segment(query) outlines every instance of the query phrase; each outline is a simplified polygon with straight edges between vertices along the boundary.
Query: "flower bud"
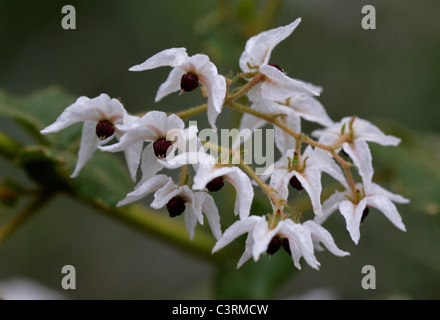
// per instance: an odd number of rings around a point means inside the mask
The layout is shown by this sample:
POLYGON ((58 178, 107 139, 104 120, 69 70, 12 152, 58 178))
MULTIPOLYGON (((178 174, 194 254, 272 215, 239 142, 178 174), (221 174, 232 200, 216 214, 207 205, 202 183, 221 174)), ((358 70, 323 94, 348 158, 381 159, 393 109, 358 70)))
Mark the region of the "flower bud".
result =
POLYGON ((303 187, 301 183, 296 176, 293 176, 290 180, 289 182, 291 186, 298 190, 298 191, 302 191, 303 189, 303 187))
POLYGON ((169 213, 169 216, 172 217, 172 218, 180 215, 185 211, 186 207, 185 202, 184 200, 180 198, 174 197, 167 203, 167 209, 169 213))
POLYGON ((155 156, 160 159, 165 158, 167 153, 167 149, 172 145, 172 142, 167 140, 165 139, 167 138, 161 138, 159 139, 153 143, 153 147, 155 156))
POLYGON ((206 186, 207 190, 210 192, 214 192, 218 191, 223 188, 224 184, 224 178, 222 177, 217 177, 210 181, 206 186))
POLYGON ((100 120, 96 126, 96 134, 100 140, 104 140, 113 135, 115 131, 114 125, 109 121, 107 120, 100 120))
POLYGON ((188 92, 192 91, 197 88, 199 84, 199 81, 198 76, 192 73, 187 73, 183 75, 181 79, 181 84, 180 84, 182 92, 188 92))
POLYGON ((280 248, 282 244, 282 242, 281 238, 277 235, 275 236, 274 236, 270 242, 266 251, 268 255, 272 255, 276 253, 280 248))

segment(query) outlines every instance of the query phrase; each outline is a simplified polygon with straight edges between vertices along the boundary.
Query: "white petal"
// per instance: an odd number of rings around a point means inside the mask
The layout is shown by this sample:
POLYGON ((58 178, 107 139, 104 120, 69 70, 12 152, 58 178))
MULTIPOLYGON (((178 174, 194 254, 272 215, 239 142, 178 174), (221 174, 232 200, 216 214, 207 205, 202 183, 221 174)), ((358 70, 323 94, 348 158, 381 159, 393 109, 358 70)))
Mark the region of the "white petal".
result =
POLYGON ((218 240, 220 239, 222 234, 220 222, 220 218, 218 210, 213 197, 209 194, 205 194, 205 198, 202 204, 202 211, 205 215, 207 219, 214 237, 218 240))
MULTIPOLYGON (((275 133, 275 143, 277 147, 281 154, 285 154, 286 151, 295 147, 296 141, 294 137, 288 133, 277 126, 274 127, 275 133)), ((281 117, 277 118, 285 125, 292 130, 296 132, 301 132, 301 124, 299 116, 296 113, 289 110, 286 116, 281 117)))
POLYGON ((266 31, 262 32, 259 34, 250 38, 246 44, 245 50, 240 58, 239 62, 241 69, 245 72, 253 71, 249 69, 248 64, 258 67, 259 66, 268 63, 271 53, 274 47, 290 35, 299 24, 301 21, 300 17, 293 22, 291 24, 266 31))
POLYGON ((186 207, 186 211, 184 217, 185 224, 189 235, 190 240, 193 240, 194 238, 195 232, 195 228, 197 224, 197 217, 194 208, 190 205, 187 204, 186 207))
POLYGON ((305 191, 307 192, 310 198, 314 213, 318 216, 323 216, 322 207, 320 199, 322 189, 321 180, 321 174, 318 168, 314 166, 310 167, 306 166, 306 168, 302 174, 295 172, 295 175, 300 182, 305 191))
POLYGON ((376 195, 382 195, 388 198, 392 201, 397 203, 406 204, 410 202, 409 199, 407 199, 401 196, 402 195, 395 194, 389 191, 374 183, 372 183, 367 186, 365 186, 365 191, 367 195, 371 196, 376 195))
POLYGON ((348 193, 344 192, 335 191, 335 193, 333 194, 323 202, 322 207, 323 212, 323 216, 321 217, 315 216, 314 221, 320 224, 321 224, 334 212, 339 208, 340 203, 347 200, 346 194, 348 193))
POLYGON ((224 175, 224 179, 231 183, 234 187, 236 191, 236 198, 234 208, 234 213, 239 215, 240 219, 243 219, 249 216, 254 194, 254 191, 250 180, 248 176, 242 171, 236 167, 231 167, 229 171, 224 175))
POLYGON ((364 209, 365 209, 368 201, 364 198, 356 205, 351 202, 352 201, 347 200, 340 202, 339 208, 341 213, 344 217, 346 221, 346 227, 353 241, 357 244, 360 238, 360 224, 364 209))
POLYGON ((151 57, 141 64, 134 66, 129 69, 131 71, 139 71, 148 70, 163 66, 169 66, 174 67, 183 63, 188 57, 187 53, 185 48, 170 48, 172 49, 167 49, 160 52, 151 57))
POLYGON ((249 260, 252 256, 253 239, 252 234, 248 234, 245 245, 245 250, 241 257, 240 257, 239 261, 237 265, 237 269, 241 267, 245 262, 249 260))
POLYGON ((149 194, 158 190, 173 180, 169 177, 164 175, 157 175, 146 181, 135 189, 135 190, 128 194, 127 194, 126 198, 118 203, 118 207, 137 201, 141 199, 149 194))
POLYGON ((83 127, 81 137, 81 141, 79 150, 77 163, 74 171, 71 177, 73 178, 78 176, 80 171, 84 166, 92 157, 98 145, 98 138, 96 134, 96 122, 92 121, 85 121, 83 127))
POLYGON ((143 143, 144 142, 140 141, 131 145, 126 149, 124 151, 125 157, 130 174, 131 177, 134 182, 136 181, 137 173, 139 165, 141 160, 141 156, 143 148, 143 143))
POLYGON ((351 143, 343 143, 343 149, 349 156, 353 161, 356 166, 364 184, 364 185, 368 185, 372 180, 373 174, 374 172, 372 164, 372 157, 371 152, 368 145, 365 141, 357 139, 351 143))
POLYGON ((264 218, 259 220, 255 226, 252 232, 253 242, 252 252, 254 261, 258 261, 260 255, 266 251, 272 239, 278 232, 282 225, 281 221, 274 229, 269 229, 267 221, 264 218))
POLYGON ((322 125, 326 127, 333 125, 333 122, 328 115, 324 107, 316 98, 303 96, 296 96, 289 99, 289 106, 293 108, 295 112, 297 112, 300 116, 309 121, 315 122, 322 125))
POLYGON ((308 161, 309 164, 314 163, 312 164, 317 166, 321 172, 324 172, 328 174, 343 185, 346 188, 348 188, 348 184, 340 166, 336 164, 336 163, 333 157, 331 157, 329 152, 321 149, 316 148, 313 152, 311 156, 308 161))
POLYGON ((246 218, 235 222, 231 226, 226 229, 222 236, 217 242, 212 250, 213 253, 221 249, 241 235, 245 233, 250 232, 261 219, 265 219, 264 217, 256 216, 250 216, 246 218))
MULTIPOLYGON (((353 129, 355 136, 355 138, 377 143, 386 146, 396 146, 402 141, 398 138, 390 135, 386 135, 377 127, 366 120, 355 118, 353 125, 353 129)), ((353 119, 351 118, 344 118, 341 122, 347 123, 353 119)))
POLYGON ((287 201, 289 194, 289 184, 290 180, 294 175, 295 177, 295 171, 290 172, 286 169, 274 169, 272 173, 270 183, 270 187, 276 192, 277 196, 287 201))
POLYGON ((349 255, 349 253, 341 250, 337 247, 332 236, 331 235, 327 230, 320 225, 310 220, 305 222, 302 224, 306 227, 311 231, 312 235, 312 239, 316 239, 318 243, 319 242, 323 243, 326 248, 332 253, 337 256, 345 256, 349 255))
POLYGON ((84 101, 84 107, 87 108, 92 109, 99 113, 100 117, 100 120, 108 120, 115 124, 122 124, 124 119, 128 115, 126 111, 122 105, 118 100, 114 98, 110 98, 108 95, 103 93, 97 97, 84 101))
POLYGON ((295 265, 300 269, 299 262, 300 257, 303 256, 306 261, 311 267, 315 269, 319 269, 320 264, 317 260, 314 254, 314 247, 310 230, 299 224, 297 224, 290 220, 285 220, 281 227, 280 232, 284 237, 288 238, 293 260, 295 265))
POLYGON ((301 81, 293 79, 289 77, 279 70, 274 67, 267 65, 263 65, 265 66, 260 67, 260 72, 266 76, 266 80, 262 83, 261 88, 261 93, 262 97, 271 100, 278 101, 286 99, 296 94, 308 96, 316 96, 320 94, 315 91, 305 83, 301 81))
POLYGON ((158 90, 155 98, 155 102, 159 102, 162 98, 170 94, 171 93, 176 92, 181 90, 181 79, 184 74, 186 74, 185 70, 184 70, 180 68, 173 68, 165 82, 161 84, 158 90))
POLYGON ((54 123, 50 125, 41 131, 42 134, 47 134, 51 133, 58 132, 70 126, 75 123, 79 122, 88 121, 94 121, 98 122, 100 120, 100 116, 99 112, 94 109, 86 107, 84 103, 90 99, 86 97, 79 97, 77 101, 65 109, 61 115, 57 119, 54 123))
POLYGON ((141 163, 140 165, 142 174, 141 181, 138 183, 141 184, 155 175, 164 168, 163 167, 162 165, 158 160, 154 153, 154 148, 153 143, 150 143, 144 150, 142 153, 141 163))
POLYGON ((366 199, 368 205, 373 207, 379 210, 398 228, 403 231, 406 231, 405 225, 403 224, 402 219, 395 206, 390 199, 385 196, 381 195, 376 195, 372 196, 367 196, 366 199))
MULTIPOLYGON (((180 187, 179 189, 171 178, 167 183, 157 190, 154 194, 154 199, 152 203, 149 205, 154 209, 160 209, 166 206, 171 199, 177 196, 182 194, 182 191, 180 187)), ((181 197, 185 202, 186 208, 188 208, 188 206, 185 201, 188 199, 183 199, 185 197, 181 197)), ((193 196, 189 201, 193 200, 193 196)), ((152 177, 150 180, 153 179, 152 177)))
POLYGON ((235 137, 232 143, 232 149, 238 149, 239 146, 247 141, 252 135, 255 129, 261 128, 262 127, 266 124, 265 120, 250 114, 245 113, 242 117, 240 123, 239 129, 240 134, 235 137))

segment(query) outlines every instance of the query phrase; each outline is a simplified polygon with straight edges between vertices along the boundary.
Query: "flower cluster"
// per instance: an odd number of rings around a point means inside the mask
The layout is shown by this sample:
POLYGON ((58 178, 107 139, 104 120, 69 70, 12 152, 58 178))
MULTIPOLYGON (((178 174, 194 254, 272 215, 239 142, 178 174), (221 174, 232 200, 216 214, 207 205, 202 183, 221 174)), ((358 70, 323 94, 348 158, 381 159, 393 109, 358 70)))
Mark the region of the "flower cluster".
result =
MULTIPOLYGON (((273 255, 282 247, 292 258, 294 265, 300 269, 300 258, 313 268, 318 269, 320 265, 315 256, 315 250, 322 250, 321 244, 336 256, 345 256, 349 254, 338 248, 329 232, 322 225, 333 212, 339 211, 345 219, 347 229, 353 241, 358 244, 360 236, 360 224, 371 207, 378 209, 399 229, 406 230, 394 203, 408 203, 407 199, 386 190, 373 182, 372 156, 367 142, 373 142, 386 146, 396 146, 401 139, 386 135, 370 122, 354 117, 344 118, 338 122, 333 121, 317 98, 322 91, 320 87, 291 77, 278 65, 270 62, 272 50, 296 29, 301 20, 297 19, 288 25, 263 32, 249 39, 239 60, 240 72, 236 77, 225 77, 219 74, 216 67, 205 54, 188 55, 185 48, 172 48, 161 51, 140 64, 133 67, 129 71, 142 71, 165 66, 173 68, 166 81, 159 86, 155 102, 174 92, 192 92, 199 88, 207 104, 176 114, 169 114, 159 111, 151 111, 141 115, 130 115, 119 101, 104 94, 92 99, 81 97, 64 111, 53 124, 42 130, 42 134, 57 132, 77 122, 84 122, 77 164, 71 177, 76 177, 96 150, 107 152, 124 152, 130 175, 137 186, 117 206, 123 206, 137 201, 153 193, 154 199, 150 206, 155 209, 166 208, 171 218, 183 214, 189 237, 194 238, 196 223, 203 224, 206 218, 214 236, 217 240, 212 252, 219 250, 244 233, 248 233, 244 252, 238 263, 238 268, 251 257, 257 262, 261 254, 273 255), (241 153, 227 148, 227 159, 211 154, 212 149, 225 151, 224 147, 200 140, 197 134, 199 130, 195 125, 185 126, 184 118, 205 110, 211 128, 216 131, 216 121, 225 106, 243 112, 239 129, 253 131, 268 125, 275 131, 275 143, 280 155, 279 159, 267 167, 263 175, 257 175, 249 165, 243 161, 241 153), (236 190, 234 210, 238 220, 222 231, 220 216, 228 214, 220 205, 220 211, 213 196, 226 183, 230 183, 236 190), (306 192, 309 197, 314 218, 304 222, 289 201, 289 194, 296 190, 306 192), (268 196, 273 212, 251 212, 256 185, 268 196), (329 174, 342 188, 322 202, 321 196, 322 186, 321 177, 323 173, 329 174), (316 123, 322 127, 308 135, 301 132, 301 119, 316 123), (169 175, 160 172, 164 170, 180 170, 180 177, 177 182, 169 175), (358 181, 352 176, 355 170, 358 174, 358 181), (110 144, 116 136, 116 143, 110 144)), ((239 145, 244 141, 235 141, 235 145, 239 145)))

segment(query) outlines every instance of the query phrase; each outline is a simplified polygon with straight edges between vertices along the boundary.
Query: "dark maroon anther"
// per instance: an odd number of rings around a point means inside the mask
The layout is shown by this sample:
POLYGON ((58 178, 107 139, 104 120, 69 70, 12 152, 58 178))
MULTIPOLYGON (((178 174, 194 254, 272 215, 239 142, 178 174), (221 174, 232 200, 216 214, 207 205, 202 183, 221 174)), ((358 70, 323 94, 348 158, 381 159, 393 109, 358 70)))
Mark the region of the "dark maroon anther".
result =
POLYGON ((167 153, 167 149, 172 145, 172 142, 165 139, 165 138, 161 138, 159 139, 153 143, 153 147, 155 156, 160 159, 165 158, 167 153))
POLYGON ((100 140, 104 140, 113 135, 115 131, 114 125, 109 121, 107 120, 100 120, 96 126, 96 134, 100 140))
POLYGON ((271 240, 266 251, 268 255, 272 255, 276 253, 280 248, 282 244, 282 239, 277 235, 276 234, 271 240))
POLYGON ((198 76, 192 73, 187 73, 182 76, 180 85, 183 92, 188 92, 192 91, 197 88, 199 84, 199 81, 198 76))
POLYGON ((303 189, 303 187, 301 183, 296 176, 293 176, 290 180, 290 185, 299 191, 302 191, 303 189))
POLYGON ((279 65, 275 64, 268 64, 273 67, 274 67, 279 70, 279 71, 284 72, 284 71, 279 65))
POLYGON ((186 209, 186 205, 184 200, 180 198, 174 197, 167 203, 167 209, 169 213, 169 216, 173 218, 174 217, 181 215, 185 210, 186 209))
POLYGON ((217 177, 210 181, 206 186, 207 190, 210 192, 216 192, 223 188, 224 184, 224 180, 223 177, 217 177))
POLYGON ((285 251, 290 255, 291 255, 291 252, 289 242, 287 238, 283 238, 282 243, 282 245, 285 251))
POLYGON ((369 207, 366 207, 363 212, 362 214, 361 221, 362 223, 363 221, 367 216, 369 212, 369 207))

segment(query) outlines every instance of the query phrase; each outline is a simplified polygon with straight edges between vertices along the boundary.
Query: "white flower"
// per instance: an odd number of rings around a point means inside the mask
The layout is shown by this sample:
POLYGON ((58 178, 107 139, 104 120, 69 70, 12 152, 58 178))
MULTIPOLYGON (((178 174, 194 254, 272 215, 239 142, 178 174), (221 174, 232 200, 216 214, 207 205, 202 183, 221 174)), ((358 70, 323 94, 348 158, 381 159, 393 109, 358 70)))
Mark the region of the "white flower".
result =
POLYGON ((217 163, 216 159, 205 152, 201 147, 198 152, 190 152, 179 154, 179 155, 161 160, 162 164, 166 167, 172 169, 188 164, 192 164, 196 173, 193 179, 192 190, 202 190, 210 192, 215 192, 220 190, 223 186, 225 180, 232 184, 236 191, 236 198, 234 208, 235 215, 239 215, 241 219, 248 217, 251 208, 254 192, 250 178, 240 169, 234 166, 228 166, 217 163))
POLYGON ((141 71, 148 70, 164 66, 169 66, 173 68, 167 79, 159 88, 155 100, 157 102, 167 95, 177 91, 190 91, 197 86, 199 81, 203 85, 208 99, 208 120, 213 129, 216 130, 215 122, 218 116, 221 112, 226 94, 226 81, 224 77, 218 74, 216 66, 210 61, 207 55, 199 54, 189 57, 185 48, 170 48, 162 51, 151 57, 141 64, 132 67, 129 71, 141 71))
POLYGON ((197 221, 203 225, 203 212, 206 216, 209 224, 215 238, 219 239, 221 236, 220 217, 213 197, 205 192, 194 192, 186 185, 179 186, 175 184, 171 178, 165 175, 160 174, 153 177, 141 184, 133 191, 126 196, 126 198, 118 203, 118 207, 137 201, 154 192, 154 199, 150 206, 155 209, 160 209, 166 206, 171 218, 181 214, 185 211, 185 222, 191 241, 194 237, 194 231, 197 221))
POLYGON ((350 117, 345 117, 339 122, 323 130, 317 130, 311 134, 319 138, 319 142, 327 145, 340 144, 343 140, 342 148, 350 157, 357 168, 364 184, 368 184, 372 179, 374 171, 372 164, 372 156, 367 142, 374 142, 384 146, 396 146, 400 143, 400 139, 394 136, 386 135, 375 126, 368 121, 362 119, 350 117))
POLYGON ((240 58, 239 65, 243 72, 248 73, 258 72, 264 75, 266 79, 261 85, 261 94, 264 98, 276 101, 289 98, 296 94, 310 96, 319 95, 319 91, 315 87, 298 80, 290 78, 284 74, 277 65, 269 64, 271 53, 275 46, 288 37, 293 32, 300 22, 300 17, 292 23, 288 25, 263 32, 250 38, 246 44, 245 49, 240 58))
MULTIPOLYGON (((92 99, 83 96, 79 98, 62 113, 55 122, 41 131, 42 134, 47 134, 57 132, 79 122, 84 122, 76 167, 71 177, 76 177, 84 166, 91 158, 98 147, 111 141, 116 136, 119 140, 124 133, 116 126, 134 122, 137 117, 128 114, 120 102, 116 99, 111 99, 106 93, 92 99)), ((135 179, 136 172, 139 165, 142 144, 138 143, 133 143, 125 150, 125 154, 127 162, 132 179, 135 179)))
POLYGON ((304 188, 310 198, 314 213, 318 216, 323 216, 320 197, 322 189, 321 180, 321 173, 324 172, 330 175, 347 188, 347 184, 341 169, 334 161, 326 151, 314 149, 309 145, 305 150, 302 155, 296 155, 296 161, 294 149, 288 150, 285 154, 274 166, 270 181, 270 186, 276 191, 278 196, 287 201, 289 190, 289 184, 300 191, 304 188))
POLYGON ((322 249, 319 245, 320 241, 334 254, 338 256, 344 256, 348 254, 337 247, 330 233, 321 226, 312 221, 308 221, 302 224, 296 223, 289 219, 279 221, 275 227, 270 227, 264 216, 249 216, 247 218, 237 221, 226 230, 213 248, 213 253, 219 250, 244 233, 248 233, 245 250, 238 263, 237 268, 241 267, 249 258, 253 257, 254 261, 258 261, 260 255, 266 252, 273 255, 282 245, 287 252, 291 254, 294 264, 298 269, 302 269, 299 263, 300 258, 304 257, 305 261, 314 269, 318 269, 320 265, 314 254, 315 244, 317 245, 317 249, 322 249))
POLYGON ((404 204, 409 203, 409 200, 399 195, 389 192, 373 182, 365 185, 357 184, 356 187, 359 192, 359 201, 353 201, 350 189, 343 192, 337 191, 323 203, 323 217, 315 217, 315 221, 322 223, 327 219, 329 215, 338 209, 344 217, 346 221, 346 226, 353 241, 357 244, 360 238, 360 224, 365 211, 369 206, 377 209, 383 213, 399 230, 407 231, 398 212, 393 202, 404 204))
POLYGON ((122 125, 115 126, 124 133, 119 142, 115 144, 99 148, 100 150, 110 152, 116 152, 126 150, 134 144, 146 142, 152 142, 147 145, 142 153, 142 161, 141 163, 142 177, 140 184, 158 173, 164 166, 159 160, 165 157, 176 149, 185 150, 187 139, 195 137, 196 128, 184 130, 184 122, 177 116, 173 114, 167 116, 166 112, 156 111, 151 111, 134 121, 128 122, 122 125), (175 142, 173 138, 178 138, 175 142))

